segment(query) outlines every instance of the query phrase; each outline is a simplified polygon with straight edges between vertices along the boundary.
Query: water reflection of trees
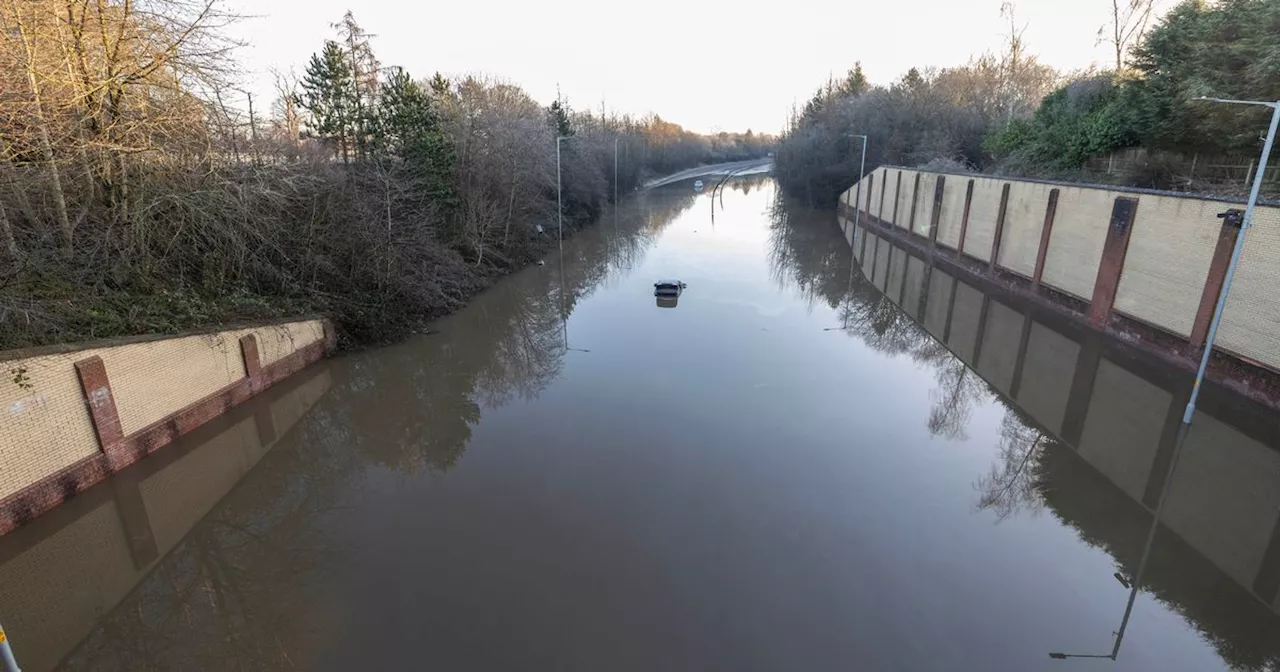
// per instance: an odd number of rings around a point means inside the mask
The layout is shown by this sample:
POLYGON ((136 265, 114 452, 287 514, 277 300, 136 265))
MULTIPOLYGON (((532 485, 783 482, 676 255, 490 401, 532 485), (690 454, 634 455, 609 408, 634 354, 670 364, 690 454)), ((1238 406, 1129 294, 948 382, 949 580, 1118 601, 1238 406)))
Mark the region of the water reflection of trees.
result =
MULTIPOLYGON (((1048 432, 1011 401, 1001 395, 864 277, 860 268, 851 269, 851 251, 835 225, 834 216, 781 202, 774 206, 769 253, 774 280, 782 288, 795 290, 812 302, 821 301, 836 310, 842 331, 880 352, 905 356, 933 371, 935 381, 927 424, 933 435, 962 440, 976 408, 993 402, 1005 407, 991 469, 974 482, 977 510, 991 513, 996 521, 1047 511, 1077 531, 1083 541, 1112 555, 1123 577, 1136 577, 1143 556, 1144 544, 1153 523, 1153 513, 1114 484, 1064 442, 1048 432)), ((1233 669, 1261 672, 1280 672, 1280 625, 1274 612, 1174 532, 1161 524, 1154 539, 1141 588, 1184 617, 1233 669)))
POLYGON ((469 309, 438 322, 441 331, 366 355, 356 354, 330 363, 331 390, 206 518, 192 530, 64 662, 65 669, 121 670, 313 668, 309 655, 339 633, 340 619, 328 571, 344 549, 334 547, 328 528, 337 523, 354 488, 352 479, 372 464, 403 473, 447 470, 458 462, 484 409, 538 394, 560 373, 564 355, 562 308, 569 312, 611 273, 636 263, 666 226, 695 200, 696 194, 658 192, 639 199, 596 227, 580 233, 566 249, 563 298, 556 262, 494 286, 469 309))
POLYGON ((837 312, 841 330, 875 350, 893 355, 905 355, 920 365, 934 370, 936 385, 930 393, 932 405, 927 423, 932 434, 954 440, 966 440, 965 429, 975 407, 993 397, 988 384, 931 335, 905 311, 871 283, 854 264, 851 250, 845 239, 835 233, 834 214, 828 210, 817 210, 779 197, 770 209, 771 231, 768 250, 773 279, 781 288, 795 291, 812 305, 820 300, 837 312))

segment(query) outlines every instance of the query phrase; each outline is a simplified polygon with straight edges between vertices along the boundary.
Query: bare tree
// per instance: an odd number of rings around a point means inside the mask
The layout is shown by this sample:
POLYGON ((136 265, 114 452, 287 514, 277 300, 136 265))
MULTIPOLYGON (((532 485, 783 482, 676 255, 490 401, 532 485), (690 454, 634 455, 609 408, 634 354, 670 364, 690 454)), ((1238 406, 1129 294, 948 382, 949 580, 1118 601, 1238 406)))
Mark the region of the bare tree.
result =
POLYGON ((1108 42, 1114 50, 1115 70, 1118 75, 1123 71, 1125 56, 1129 47, 1140 42, 1149 25, 1156 6, 1156 0, 1112 0, 1112 11, 1108 23, 1099 28, 1097 43, 1108 42))

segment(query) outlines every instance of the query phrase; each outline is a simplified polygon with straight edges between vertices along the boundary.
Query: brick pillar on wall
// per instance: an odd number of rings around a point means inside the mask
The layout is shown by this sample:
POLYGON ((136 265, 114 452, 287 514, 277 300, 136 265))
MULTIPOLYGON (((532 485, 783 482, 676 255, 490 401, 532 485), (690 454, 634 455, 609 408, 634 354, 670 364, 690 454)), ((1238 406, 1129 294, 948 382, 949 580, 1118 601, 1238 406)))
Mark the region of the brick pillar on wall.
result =
POLYGON ((1099 328, 1105 327, 1112 308, 1123 268, 1124 261, 1138 204, 1138 199, 1129 197, 1117 197, 1114 203, 1096 279, 1090 308, 1089 319, 1092 325, 1099 328))
POLYGON ((957 258, 961 257, 964 249, 971 207, 972 198, 974 187, 974 180, 970 179, 967 184, 966 193, 958 244, 956 252, 957 258))
POLYGON ((1233 250, 1239 232, 1238 228, 1224 221, 1221 225, 1219 235, 1208 272, 1194 323, 1189 339, 1191 346, 1199 347, 1205 344, 1211 321, 1223 286, 1233 250))
POLYGON ((256 393, 262 389, 261 362, 255 334, 246 334, 239 339, 242 357, 246 373, 251 389, 256 393))
POLYGON ((874 174, 866 176, 867 185, 866 196, 866 207, 862 207, 861 210, 862 216, 868 224, 870 221, 870 208, 873 198, 875 179, 875 175, 874 174))
POLYGON ((919 191, 921 176, 919 172, 915 172, 914 183, 912 194, 912 200, 910 210, 909 220, 907 224, 908 233, 914 234, 914 223, 916 215, 917 205, 920 196, 919 191))
POLYGON ((1036 261, 1033 279, 1033 287, 1038 289, 1041 283, 1048 251, 1060 193, 1059 189, 1053 188, 1049 194, 1036 261))
POLYGON ((76 370, 100 447, 104 452, 109 448, 123 441, 124 437, 115 400, 102 359, 96 355, 76 362, 74 366, 76 370))
POLYGON ((945 176, 939 175, 936 182, 934 191, 930 222, 929 239, 931 247, 936 247, 937 232, 940 219, 942 205, 945 186, 945 176))
POLYGON ((893 189, 893 225, 896 226, 902 226, 898 221, 898 202, 902 200, 902 171, 898 170, 898 184, 893 189))
POLYGON ((1006 217, 1007 210, 1011 185, 1007 183, 1003 185, 990 256, 989 268, 994 270, 997 266, 998 259, 1006 217))

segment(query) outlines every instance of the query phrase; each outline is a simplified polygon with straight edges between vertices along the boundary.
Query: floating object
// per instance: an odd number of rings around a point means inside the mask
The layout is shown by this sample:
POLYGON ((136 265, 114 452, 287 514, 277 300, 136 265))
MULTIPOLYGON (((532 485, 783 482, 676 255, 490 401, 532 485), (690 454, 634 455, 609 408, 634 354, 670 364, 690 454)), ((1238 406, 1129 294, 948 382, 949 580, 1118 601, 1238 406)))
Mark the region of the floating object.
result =
POLYGON ((654 284, 655 289, 654 292, 655 296, 678 297, 687 286, 685 283, 677 280, 660 280, 654 284))
POLYGON ((545 266, 545 261, 543 260, 539 260, 535 263, 539 266, 545 266))
POLYGON ((541 234, 544 232, 542 225, 538 224, 536 226, 535 224, 535 229, 536 233, 541 234))
POLYGON ((694 184, 694 189, 697 190, 701 190, 704 188, 704 184, 702 180, 697 180, 694 184))

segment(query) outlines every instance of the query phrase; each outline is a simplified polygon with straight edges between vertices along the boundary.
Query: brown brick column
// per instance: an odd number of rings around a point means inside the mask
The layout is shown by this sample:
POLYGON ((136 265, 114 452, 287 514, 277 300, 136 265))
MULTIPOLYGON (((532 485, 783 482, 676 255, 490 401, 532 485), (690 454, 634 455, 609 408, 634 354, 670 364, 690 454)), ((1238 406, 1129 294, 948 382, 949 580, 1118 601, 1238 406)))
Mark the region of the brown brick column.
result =
POLYGON ((1033 279, 1033 287, 1038 289, 1041 283, 1048 251, 1059 198, 1059 189, 1055 188, 1050 191, 1037 255, 1033 279))
POLYGON ((869 223, 871 218, 870 211, 870 204, 872 203, 875 183, 875 175, 866 175, 867 186, 866 197, 866 207, 862 207, 860 203, 859 205, 861 216, 869 223))
POLYGON ((1218 239, 1208 272, 1194 323, 1189 339, 1191 345, 1197 347, 1204 346, 1210 325, 1224 282, 1239 231, 1236 227, 1224 221, 1221 226, 1218 239))
POLYGON ((930 222, 929 239, 931 247, 936 247, 937 234, 940 217, 945 186, 945 176, 939 175, 936 181, 930 222))
POLYGON ((899 225, 898 216, 902 178, 902 172, 900 169, 897 173, 897 177, 895 191, 895 197, 893 200, 893 223, 896 227, 899 225))
POLYGON ((957 258, 961 257, 965 246, 965 242, 971 207, 972 198, 974 187, 974 180, 970 179, 967 184, 965 200, 963 211, 959 240, 956 252, 957 258))
POLYGON ((124 438, 116 404, 103 361, 97 356, 92 356, 74 364, 99 442, 100 448, 105 452, 111 447, 121 442, 124 438))
POLYGON ((246 334, 239 339, 240 346, 247 379, 249 380, 251 388, 254 392, 260 391, 262 387, 261 363, 255 334, 246 334))
POLYGON ((1090 323, 1097 328, 1105 327, 1113 305, 1121 275, 1139 199, 1127 197, 1117 197, 1114 203, 1095 284, 1090 310, 1090 323))
POLYGON ((1007 183, 1003 185, 992 245, 989 263, 989 269, 996 269, 997 263, 1005 223, 1011 184, 1007 183))
POLYGON ((908 232, 915 235, 914 226, 914 222, 916 214, 917 202, 919 201, 920 173, 916 171, 912 193, 912 200, 910 210, 910 219, 907 225, 908 232))

